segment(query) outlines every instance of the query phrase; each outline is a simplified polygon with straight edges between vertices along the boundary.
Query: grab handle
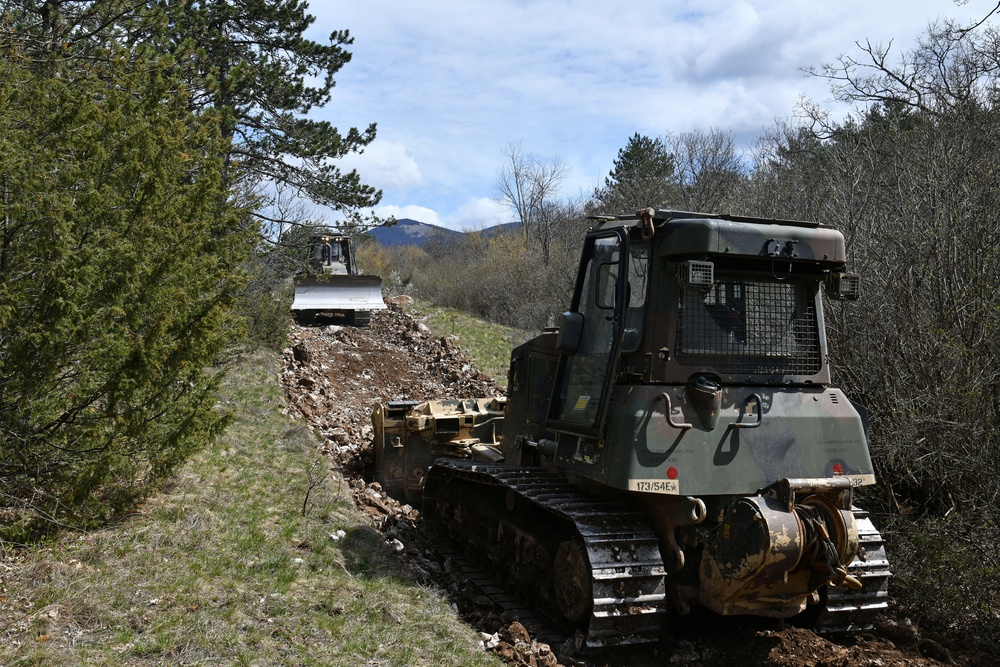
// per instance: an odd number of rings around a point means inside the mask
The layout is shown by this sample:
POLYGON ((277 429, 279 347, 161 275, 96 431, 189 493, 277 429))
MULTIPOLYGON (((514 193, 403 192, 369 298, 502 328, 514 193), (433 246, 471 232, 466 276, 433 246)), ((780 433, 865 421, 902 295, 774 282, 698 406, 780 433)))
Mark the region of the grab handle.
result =
POLYGON ((693 424, 689 423, 678 423, 673 421, 671 399, 667 393, 663 392, 656 397, 656 401, 662 400, 665 401, 666 406, 665 410, 665 414, 668 424, 675 429, 685 430, 693 428, 693 424))
POLYGON ((761 425, 763 417, 763 403, 759 394, 753 393, 747 399, 739 418, 741 421, 734 422, 730 426, 735 429, 752 428, 756 428, 761 425), (752 414, 752 405, 756 405, 757 415, 757 421, 750 423, 745 423, 741 420, 748 415, 752 414))

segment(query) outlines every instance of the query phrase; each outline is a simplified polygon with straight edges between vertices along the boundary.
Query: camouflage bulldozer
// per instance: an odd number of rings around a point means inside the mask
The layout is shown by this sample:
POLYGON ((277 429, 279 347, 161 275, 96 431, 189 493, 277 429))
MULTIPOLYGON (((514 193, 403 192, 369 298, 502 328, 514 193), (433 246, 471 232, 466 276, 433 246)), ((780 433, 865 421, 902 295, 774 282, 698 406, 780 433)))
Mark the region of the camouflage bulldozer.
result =
POLYGON ((582 634, 587 645, 596 647, 656 641, 669 619, 699 606, 721 614, 790 619, 824 632, 866 629, 887 606, 890 572, 882 537, 854 500, 855 488, 876 482, 869 451, 865 411, 832 385, 823 313, 824 299, 858 299, 859 276, 848 272, 844 237, 837 230, 817 223, 647 209, 638 215, 600 219, 586 235, 572 302, 558 325, 512 350, 506 399, 380 404, 374 413, 377 477, 388 490, 422 498, 425 515, 454 542, 555 623, 582 634))

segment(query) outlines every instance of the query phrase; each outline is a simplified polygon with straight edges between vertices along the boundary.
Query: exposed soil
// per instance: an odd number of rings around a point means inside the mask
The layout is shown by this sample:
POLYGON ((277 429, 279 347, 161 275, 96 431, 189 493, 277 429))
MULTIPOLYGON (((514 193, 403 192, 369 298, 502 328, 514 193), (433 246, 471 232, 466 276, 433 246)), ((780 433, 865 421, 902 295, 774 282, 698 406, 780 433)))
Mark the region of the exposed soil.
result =
POLYGON ((293 329, 291 346, 284 351, 281 383, 290 401, 290 412, 302 417, 323 439, 323 450, 350 480, 356 502, 399 554, 416 579, 446 591, 465 619, 481 633, 485 650, 491 650, 513 664, 535 667, 572 666, 644 667, 648 665, 816 667, 852 667, 862 665, 886 667, 925 667, 956 664, 973 666, 994 664, 993 658, 965 655, 960 647, 947 647, 922 634, 909 620, 886 617, 877 631, 831 641, 806 630, 782 626, 776 622, 698 615, 678 620, 660 647, 582 656, 572 650, 571 642, 553 647, 533 639, 534 628, 504 614, 470 584, 450 560, 441 556, 423 535, 419 510, 387 496, 377 483, 366 483, 362 475, 372 459, 371 410, 376 402, 501 395, 504 390, 478 371, 453 341, 437 336, 394 304, 388 311, 375 311, 367 328, 326 326, 293 329))

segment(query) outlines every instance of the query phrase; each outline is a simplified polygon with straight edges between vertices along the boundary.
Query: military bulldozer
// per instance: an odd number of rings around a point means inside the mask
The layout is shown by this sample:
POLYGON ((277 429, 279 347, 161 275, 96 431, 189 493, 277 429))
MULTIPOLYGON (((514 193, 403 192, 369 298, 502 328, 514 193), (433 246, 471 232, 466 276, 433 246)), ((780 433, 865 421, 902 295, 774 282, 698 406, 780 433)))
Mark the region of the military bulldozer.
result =
POLYGON ((854 489, 876 482, 868 447, 866 413, 831 384, 822 299, 857 299, 859 276, 847 272, 845 242, 841 232, 817 223, 647 209, 636 216, 601 219, 587 232, 572 301, 560 324, 512 350, 506 398, 378 404, 373 413, 378 478, 389 491, 423 498, 424 515, 457 546, 556 624, 581 634, 590 648, 656 641, 672 618, 701 606, 719 614, 789 619, 820 631, 845 632, 868 628, 887 605, 890 572, 883 541, 865 511, 854 505, 854 489))
POLYGON ((382 279, 376 275, 360 275, 350 237, 341 235, 321 235, 310 239, 308 268, 295 277, 295 293, 291 309, 296 321, 302 324, 312 324, 318 322, 364 326, 370 322, 371 311, 386 308, 382 295, 382 279))

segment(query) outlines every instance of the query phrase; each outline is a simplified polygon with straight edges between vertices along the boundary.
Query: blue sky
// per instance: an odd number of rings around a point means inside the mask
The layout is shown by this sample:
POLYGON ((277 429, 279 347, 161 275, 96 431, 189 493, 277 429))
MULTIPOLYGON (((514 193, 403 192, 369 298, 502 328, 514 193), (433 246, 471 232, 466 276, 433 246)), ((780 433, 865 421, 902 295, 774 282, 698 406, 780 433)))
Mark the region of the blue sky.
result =
POLYGON ((793 120, 797 102, 805 97, 843 116, 848 110, 831 103, 828 82, 804 75, 803 68, 834 62, 842 54, 862 56, 854 42, 890 43, 897 56, 910 48, 934 20, 980 18, 997 4, 992 0, 841 0, 837 1, 731 0, 511 0, 479 1, 310 0, 310 11, 317 19, 310 36, 323 42, 334 29, 349 29, 354 39, 352 61, 339 72, 331 103, 311 115, 329 121, 342 130, 378 123, 378 138, 362 155, 343 158, 340 166, 358 169, 365 182, 384 190, 378 212, 457 229, 477 229, 511 219, 493 199, 506 147, 514 143, 543 160, 558 158, 570 168, 562 193, 566 198, 586 195, 604 181, 618 152, 635 131, 652 137, 713 128, 729 130, 744 149, 778 120, 793 120))

